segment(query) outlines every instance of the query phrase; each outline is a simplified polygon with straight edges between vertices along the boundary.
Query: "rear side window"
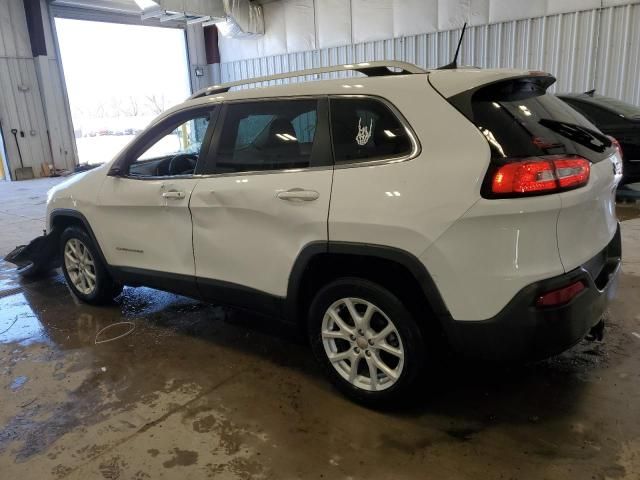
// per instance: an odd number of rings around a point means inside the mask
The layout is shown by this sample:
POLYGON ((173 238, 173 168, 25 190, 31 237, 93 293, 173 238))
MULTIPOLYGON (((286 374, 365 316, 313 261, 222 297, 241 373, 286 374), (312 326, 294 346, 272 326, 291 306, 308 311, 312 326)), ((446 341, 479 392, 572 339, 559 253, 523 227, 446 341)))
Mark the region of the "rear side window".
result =
POLYGON ((313 100, 265 101, 228 104, 222 128, 216 159, 216 169, 218 173, 304 168, 310 165, 316 130, 318 102, 313 100))
POLYGON ((381 101, 370 98, 332 98, 330 102, 332 134, 335 162, 340 163, 346 163, 384 159, 404 156, 410 154, 412 145, 409 135, 405 127, 391 110, 381 101))
POLYGON ((466 92, 448 99, 479 128, 490 144, 494 157, 501 158, 535 157, 535 156, 572 154, 584 157, 594 162, 607 158, 611 153, 611 142, 598 128, 572 107, 556 97, 545 92, 548 85, 542 85, 528 79, 519 79, 496 83, 473 92, 466 92))

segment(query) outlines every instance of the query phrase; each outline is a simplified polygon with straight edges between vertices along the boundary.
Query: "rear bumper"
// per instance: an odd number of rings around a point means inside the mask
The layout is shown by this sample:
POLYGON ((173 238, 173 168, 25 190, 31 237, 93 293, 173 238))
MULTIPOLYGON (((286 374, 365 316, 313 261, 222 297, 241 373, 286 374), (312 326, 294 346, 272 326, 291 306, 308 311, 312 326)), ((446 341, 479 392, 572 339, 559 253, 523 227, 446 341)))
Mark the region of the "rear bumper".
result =
POLYGON ((520 291, 500 313, 491 319, 482 321, 448 321, 445 329, 454 350, 462 356, 492 361, 521 360, 535 360, 549 357, 562 352, 579 342, 600 319, 616 291, 621 260, 621 247, 620 226, 608 246, 583 265, 568 273, 531 284, 520 291), (537 298, 543 293, 566 286, 580 280, 588 286, 568 303, 557 307, 540 308, 535 306, 537 298))

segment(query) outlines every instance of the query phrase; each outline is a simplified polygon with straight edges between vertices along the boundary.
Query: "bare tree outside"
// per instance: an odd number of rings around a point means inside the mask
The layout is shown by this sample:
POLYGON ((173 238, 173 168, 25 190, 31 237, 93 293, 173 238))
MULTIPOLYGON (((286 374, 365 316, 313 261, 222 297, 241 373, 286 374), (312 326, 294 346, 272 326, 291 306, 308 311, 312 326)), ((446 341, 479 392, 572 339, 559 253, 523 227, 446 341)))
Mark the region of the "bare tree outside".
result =
POLYGON ((153 94, 146 96, 147 104, 149 108, 153 113, 157 115, 165 111, 166 107, 165 106, 165 94, 153 94))
POLYGON ((140 112, 139 104, 137 98, 133 96, 130 96, 124 106, 124 111, 125 115, 130 117, 133 116, 138 116, 140 112))

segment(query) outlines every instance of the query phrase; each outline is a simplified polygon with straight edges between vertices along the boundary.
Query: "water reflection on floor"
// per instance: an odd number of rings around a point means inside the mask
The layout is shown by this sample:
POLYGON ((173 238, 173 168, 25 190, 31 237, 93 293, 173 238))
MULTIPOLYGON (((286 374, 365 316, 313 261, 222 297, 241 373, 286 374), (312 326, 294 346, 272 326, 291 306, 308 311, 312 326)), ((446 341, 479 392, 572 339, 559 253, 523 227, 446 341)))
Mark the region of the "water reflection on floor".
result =
POLYGON ((38 341, 42 342, 47 340, 46 332, 38 318, 29 305, 23 293, 20 293, 0 298, 0 343, 6 343, 15 342, 24 345, 38 341))
POLYGON ((533 365, 493 368, 466 363, 446 363, 424 378, 409 407, 376 412, 351 403, 331 387, 313 361, 308 348, 287 328, 253 315, 146 288, 126 288, 123 295, 111 305, 96 307, 80 303, 71 296, 60 273, 33 282, 19 279, 10 265, 0 264, 0 478, 130 479, 169 478, 277 479, 284 478, 424 478, 427 471, 430 478, 607 479, 637 479, 640 468, 640 328, 639 302, 640 275, 622 274, 618 297, 612 304, 603 343, 583 342, 559 357, 533 365))

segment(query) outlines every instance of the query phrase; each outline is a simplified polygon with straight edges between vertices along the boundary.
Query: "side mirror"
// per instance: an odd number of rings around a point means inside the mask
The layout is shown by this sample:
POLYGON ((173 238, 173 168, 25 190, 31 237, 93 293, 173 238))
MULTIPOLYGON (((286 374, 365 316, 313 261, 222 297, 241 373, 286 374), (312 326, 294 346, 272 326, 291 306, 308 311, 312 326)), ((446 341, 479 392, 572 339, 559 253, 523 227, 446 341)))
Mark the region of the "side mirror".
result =
POLYGON ((112 166, 107 175, 113 177, 122 177, 126 174, 125 173, 119 166, 116 165, 112 166))

